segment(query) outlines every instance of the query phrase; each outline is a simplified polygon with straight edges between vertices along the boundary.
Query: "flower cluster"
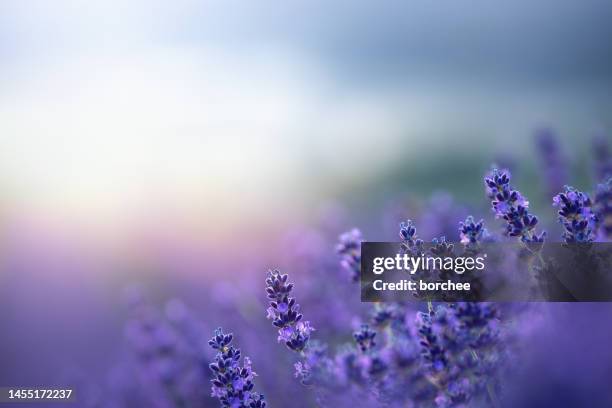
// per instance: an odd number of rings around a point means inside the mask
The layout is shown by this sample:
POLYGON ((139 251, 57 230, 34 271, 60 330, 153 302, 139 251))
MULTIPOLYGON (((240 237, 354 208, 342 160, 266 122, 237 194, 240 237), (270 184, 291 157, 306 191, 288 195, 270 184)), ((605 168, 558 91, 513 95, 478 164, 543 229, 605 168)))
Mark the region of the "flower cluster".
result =
POLYGON ((217 353, 213 362, 209 366, 214 375, 212 382, 212 396, 218 398, 223 407, 238 408, 265 408, 266 404, 264 396, 253 391, 254 386, 253 379, 256 374, 252 369, 250 359, 245 356, 242 368, 240 365, 241 351, 230 345, 234 336, 231 333, 227 334, 223 333, 222 329, 218 328, 215 332, 213 337, 208 343, 217 353))
POLYGON ((565 229, 563 237, 567 243, 580 243, 591 242, 595 239, 594 231, 596 222, 596 218, 591 209, 592 203, 588 195, 569 186, 566 186, 565 191, 557 195, 553 199, 553 205, 559 208, 558 214, 559 216, 559 222, 563 225, 565 229))
POLYGON ((479 349, 491 345, 498 335, 499 311, 494 303, 484 302, 459 302, 451 306, 461 332, 462 341, 474 349, 479 349))
POLYGON ((417 313, 416 324, 418 330, 419 340, 422 347, 422 355, 426 362, 433 372, 438 372, 447 367, 448 362, 445 351, 439 342, 438 336, 434 331, 433 319, 436 316, 433 310, 427 313, 423 312, 417 313))
POLYGON ((484 221, 482 220, 475 222, 473 216, 468 216, 465 221, 459 223, 459 232, 460 242, 469 249, 477 248, 480 242, 484 241, 488 237, 488 233, 484 225, 484 221))
POLYGON ((400 228, 399 234, 402 241, 402 249, 406 252, 411 254, 414 256, 420 256, 423 252, 423 247, 424 241, 419 238, 416 233, 416 228, 411 220, 406 221, 401 223, 400 228))
POLYGON ((354 346, 347 345, 339 355, 340 356, 338 368, 343 371, 342 376, 355 384, 365 387, 365 389, 375 393, 386 385, 386 381, 389 367, 388 362, 383 356, 384 352, 391 349, 387 343, 383 344, 379 347, 375 339, 378 333, 371 329, 368 324, 362 324, 359 329, 353 333, 353 338, 355 342, 354 346))
POLYGON ((266 282, 266 288, 267 296, 270 301, 270 305, 267 310, 267 318, 272 320, 273 325, 279 329, 278 341, 285 343, 287 347, 294 351, 301 352, 307 345, 311 334, 314 329, 309 322, 302 320, 303 315, 299 313, 300 307, 290 295, 293 288, 293 283, 288 283, 288 274, 282 274, 277 270, 269 270, 266 282))
POLYGON ((366 352, 370 349, 376 345, 374 339, 376 335, 375 331, 371 330, 367 324, 363 324, 358 331, 354 332, 353 336, 359 348, 362 352, 366 352))
POLYGON ((336 247, 336 251, 341 257, 341 266, 346 270, 350 272, 352 281, 355 282, 359 281, 361 262, 361 244, 363 240, 363 236, 359 229, 354 228, 349 231, 342 234, 339 238, 339 242, 336 247))
POLYGON ((432 239, 432 246, 429 250, 433 255, 441 257, 450 257, 454 256, 454 244, 446 241, 446 239, 443 235, 442 237, 432 239))
POLYGON ((542 243, 545 236, 545 231, 538 236, 535 231, 535 227, 538 222, 538 218, 528 212, 529 202, 523 197, 519 191, 513 189, 510 184, 510 172, 494 169, 491 174, 485 177, 485 183, 487 190, 487 194, 491 201, 493 210, 498 218, 503 218, 506 222, 506 235, 520 238, 522 242, 531 243, 542 243))
POLYGON ((609 238, 612 234, 612 176, 606 182, 598 185, 595 193, 593 205, 593 210, 596 217, 597 228, 605 238, 609 238))
POLYGON ((326 355, 327 347, 323 344, 314 340, 310 340, 306 349, 302 353, 303 360, 294 363, 295 372, 294 376, 301 379, 302 384, 307 385, 312 385, 316 381, 321 381, 329 383, 329 373, 333 371, 331 367, 332 363, 326 355), (321 377, 327 377, 326 380, 321 380, 321 377))
POLYGON ((471 401, 487 401, 489 405, 496 405, 494 389, 497 385, 497 371, 501 365, 501 348, 503 344, 500 340, 498 327, 499 321, 497 310, 492 304, 467 302, 451 304, 441 304, 427 312, 418 312, 416 320, 417 334, 421 348, 421 353, 427 369, 425 374, 438 390, 435 400, 436 406, 449 407, 461 406, 471 401))

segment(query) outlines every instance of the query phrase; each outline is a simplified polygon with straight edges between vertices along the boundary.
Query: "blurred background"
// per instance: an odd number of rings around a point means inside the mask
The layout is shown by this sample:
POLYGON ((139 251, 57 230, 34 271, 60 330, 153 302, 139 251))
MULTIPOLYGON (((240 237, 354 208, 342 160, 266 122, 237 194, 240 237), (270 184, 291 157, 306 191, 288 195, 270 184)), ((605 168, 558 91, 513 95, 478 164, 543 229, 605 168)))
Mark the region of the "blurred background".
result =
MULTIPOLYGON (((396 240, 399 221, 431 208, 423 217, 450 217, 444 227, 425 227, 423 238, 454 231, 454 225, 468 214, 490 217, 481 177, 493 162, 513 170, 514 184, 530 198, 535 212, 550 224, 553 236, 558 236, 548 187, 534 135, 554 131, 567 181, 588 192, 594 188, 592 139, 610 140, 612 101, 612 3, 602 0, 491 3, 487 1, 294 2, 290 3, 200 0, 152 1, 6 1, 0 3, 0 385, 26 385, 79 382, 100 389, 117 383, 116 366, 125 360, 125 327, 130 302, 145 296, 160 310, 184 316, 187 306, 200 321, 206 337, 219 324, 241 333, 244 351, 253 355, 265 347, 247 337, 254 327, 266 325, 262 284, 266 268, 278 265, 315 289, 320 282, 310 278, 321 262, 338 271, 332 248, 338 233, 358 225, 370 240, 396 240)), ((265 327, 279 362, 270 369, 291 378, 291 358, 276 345, 274 329, 265 327)), ((337 336, 352 323, 351 316, 323 330, 321 336, 337 336)), ((300 302, 316 309, 316 290, 300 302)), ((260 379, 271 395, 272 379, 260 379)), ((348 290, 358 310, 358 293, 348 290)))

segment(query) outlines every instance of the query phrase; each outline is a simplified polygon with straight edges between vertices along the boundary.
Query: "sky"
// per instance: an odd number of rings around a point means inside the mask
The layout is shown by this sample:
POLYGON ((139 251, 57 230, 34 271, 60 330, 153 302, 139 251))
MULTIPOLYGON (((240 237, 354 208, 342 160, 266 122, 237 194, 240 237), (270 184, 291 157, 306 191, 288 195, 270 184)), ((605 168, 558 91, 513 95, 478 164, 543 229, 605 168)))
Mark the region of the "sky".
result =
POLYGON ((215 220, 286 219, 306 210, 317 200, 332 200, 355 184, 379 179, 390 167, 439 150, 443 156, 453 149, 486 153, 526 140, 535 126, 554 124, 566 139, 575 140, 610 125, 612 67, 611 30, 612 5, 604 1, 566 2, 550 1, 495 4, 484 1, 469 2, 330 2, 316 1, 291 3, 181 0, 134 2, 39 1, 4 1, 0 7, 0 179, 5 205, 17 211, 106 224, 149 210, 206 214, 215 220))

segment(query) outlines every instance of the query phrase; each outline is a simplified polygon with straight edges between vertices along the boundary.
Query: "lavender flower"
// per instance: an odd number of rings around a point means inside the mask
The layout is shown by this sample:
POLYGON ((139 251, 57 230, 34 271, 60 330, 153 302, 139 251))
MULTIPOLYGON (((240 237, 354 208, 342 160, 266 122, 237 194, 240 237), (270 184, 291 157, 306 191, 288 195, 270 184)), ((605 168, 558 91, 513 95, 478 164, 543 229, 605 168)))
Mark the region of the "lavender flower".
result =
POLYGON ((494 169, 485 179, 485 183, 487 190, 487 194, 491 201, 493 210, 497 218, 503 218, 506 222, 506 235, 520 238, 522 242, 529 243, 542 243, 546 234, 544 231, 540 235, 536 235, 535 228, 538 222, 538 218, 528 212, 529 202, 523 197, 519 191, 513 189, 510 185, 510 174, 506 171, 494 169))
POLYGON ((381 354, 382 350, 376 350, 374 349, 377 344, 374 339, 377 333, 366 324, 362 324, 359 330, 353 332, 353 337, 361 354, 354 357, 352 370, 358 369, 360 372, 359 381, 368 380, 372 380, 371 386, 379 389, 385 386, 384 381, 384 375, 388 369, 388 365, 381 354))
POLYGON ((441 237, 432 239, 432 246, 429 250, 433 255, 441 257, 454 257, 454 244, 447 242, 445 237, 443 236, 441 237))
POLYGON ((596 217, 596 225, 598 229, 604 237, 609 238, 612 234, 612 177, 604 183, 598 185, 595 194, 593 206, 593 211, 596 217))
POLYGON ((361 258, 361 244, 363 241, 363 236, 359 229, 354 228, 349 231, 340 235, 339 242, 336 247, 336 251, 341 257, 341 266, 346 270, 350 272, 352 281, 357 282, 360 276, 361 258))
POLYGON ((438 390, 434 400, 436 405, 446 407, 456 407, 471 401, 488 401, 488 405, 496 405, 494 389, 497 381, 496 375, 501 363, 500 350, 504 345, 499 340, 497 310, 493 305, 468 302, 447 305, 441 304, 426 313, 421 312, 417 314, 416 327, 425 369, 424 375, 438 390))
POLYGON ((559 222, 563 225, 565 229, 563 237, 567 243, 580 243, 591 242, 595 239, 594 232, 596 219, 591 209, 592 203, 587 194, 579 191, 567 185, 564 192, 557 195, 553 198, 553 205, 559 208, 559 222))
POLYGON ((402 311, 399 305, 389 302, 385 302, 383 303, 375 303, 371 315, 371 319, 374 326, 379 327, 384 327, 397 322, 400 322, 403 317, 402 311))
POLYGON ((234 335, 223 333, 222 329, 218 328, 215 332, 213 337, 208 343, 213 349, 218 351, 215 357, 215 361, 209 365, 211 370, 215 376, 212 381, 212 396, 218 398, 222 407, 239 408, 265 408, 266 404, 264 396, 253 391, 254 386, 253 379, 256 374, 252 369, 250 359, 245 356, 242 368, 240 365, 241 351, 230 345, 234 335))
POLYGON ((445 351, 441 345, 438 337, 434 330, 433 318, 435 317, 435 313, 433 310, 427 313, 423 312, 417 312, 417 326, 419 338, 419 342, 422 350, 422 355, 428 366, 435 372, 441 371, 447 367, 448 361, 445 351))
POLYGON ((453 310, 460 332, 461 340, 474 349, 480 349, 492 344, 498 335, 499 312, 494 303, 484 302, 477 303, 475 302, 460 302, 450 306, 453 310))
POLYGON ((468 216, 465 221, 459 223, 460 242, 468 249, 479 247, 477 246, 488 237, 488 232, 484 226, 484 222, 482 219, 475 223, 473 216, 468 216))
POLYGON ((366 352, 376 345, 376 343, 374 340, 376 333, 375 331, 371 330, 367 324, 363 324, 358 331, 354 332, 353 336, 361 351, 366 352))
POLYGON ((540 157, 541 170, 544 174, 549 197, 555 194, 564 186, 567 181, 567 173, 566 164, 567 160, 563 156, 555 132, 547 128, 538 130, 535 135, 536 141, 536 147, 540 157))
POLYGON ((424 242, 417 236, 416 232, 416 228, 411 220, 406 220, 408 221, 400 223, 400 230, 399 234, 402 241, 402 249, 407 252, 412 254, 414 256, 420 256, 423 252, 423 246, 424 242))
POLYGON ((308 321, 302 321, 303 314, 299 313, 300 307, 290 295, 294 285, 287 282, 288 278, 287 274, 282 274, 277 270, 269 270, 266 282, 266 288, 267 296, 270 301, 270 306, 267 310, 267 318, 272 320, 273 325, 279 328, 278 342, 285 342, 287 347, 294 351, 301 352, 307 345, 311 334, 314 329, 308 321))

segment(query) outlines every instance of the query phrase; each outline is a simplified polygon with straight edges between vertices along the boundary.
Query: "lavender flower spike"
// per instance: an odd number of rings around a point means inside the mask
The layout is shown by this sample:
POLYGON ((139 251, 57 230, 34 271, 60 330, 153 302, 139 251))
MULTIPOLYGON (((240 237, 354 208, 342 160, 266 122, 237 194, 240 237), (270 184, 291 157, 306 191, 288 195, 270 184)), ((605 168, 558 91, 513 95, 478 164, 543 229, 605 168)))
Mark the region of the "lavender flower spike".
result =
POLYGON ((492 208, 495 213, 497 218, 503 218, 506 222, 506 235, 510 236, 519 237, 524 243, 542 243, 546 234, 543 231, 539 236, 535 232, 535 227, 538 222, 537 217, 529 213, 528 209, 529 203, 521 193, 510 186, 510 175, 508 171, 494 169, 485 179, 485 183, 487 190, 487 195, 490 199, 492 204, 492 208))
POLYGON ((240 363, 241 351, 230 345, 234 335, 223 333, 222 329, 218 328, 215 332, 213 337, 208 343, 212 348, 218 351, 213 362, 209 366, 214 375, 212 382, 212 396, 218 398, 222 407, 237 408, 265 408, 266 404, 264 396, 253 391, 254 386, 253 379, 256 374, 251 367, 251 362, 249 358, 245 357, 241 368, 240 363))
POLYGON ((567 243, 579 243, 592 242, 595 237, 594 233, 596 221, 596 217, 591 210, 591 201, 588 195, 569 186, 565 186, 565 192, 556 195, 553 199, 553 205, 559 208, 559 222, 566 228, 563 237, 567 243))
POLYGON ((420 256, 423 252, 423 240, 417 237, 416 228, 411 220, 406 220, 408 221, 400 223, 400 230, 399 234, 402 241, 401 247, 405 252, 410 253, 415 256, 420 256))
POLYGON ((359 330, 353 333, 353 336, 359 347, 362 352, 366 352, 367 351, 376 345, 374 339, 376 335, 375 331, 371 330, 367 324, 363 324, 359 330))
POLYGON ((339 238, 339 242, 336 247, 336 251, 341 257, 341 264, 343 268, 351 273, 351 278, 353 282, 359 282, 361 262, 361 244, 363 240, 363 236, 359 229, 354 228, 349 231, 342 234, 339 238))
POLYGON ((282 274, 277 270, 269 270, 266 282, 266 288, 267 296, 270 301, 270 306, 267 310, 267 318, 272 319, 273 325, 279 329, 278 341, 285 343, 288 348, 294 351, 299 352, 303 351, 307 345, 310 338, 311 331, 315 331, 308 321, 302 321, 302 313, 299 313, 300 307, 290 295, 293 288, 293 283, 288 283, 288 274, 282 274))
POLYGON ((468 216, 465 221, 459 223, 459 228, 460 238, 460 242, 470 248, 477 246, 485 239, 489 236, 486 228, 484 228, 484 222, 482 219, 476 223, 473 216, 468 216))

